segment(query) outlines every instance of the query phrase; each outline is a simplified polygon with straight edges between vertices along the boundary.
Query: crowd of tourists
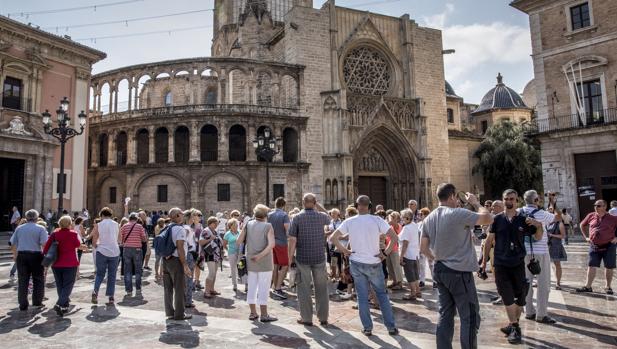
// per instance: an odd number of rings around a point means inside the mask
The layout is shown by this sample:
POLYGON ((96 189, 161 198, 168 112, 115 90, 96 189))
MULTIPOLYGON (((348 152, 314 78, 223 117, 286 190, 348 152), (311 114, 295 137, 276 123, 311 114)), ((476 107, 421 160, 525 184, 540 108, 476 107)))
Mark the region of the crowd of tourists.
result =
MULTIPOLYGON (((285 210, 288 205, 284 198, 276 198, 274 210, 264 205, 256 205, 250 214, 235 210, 205 217, 200 210, 172 208, 167 211, 147 212, 143 210, 128 213, 128 202, 121 218, 105 206, 93 220, 85 209, 80 213, 60 215, 55 223, 51 215, 41 215, 35 210, 27 211, 23 219, 16 207, 11 218, 14 229, 10 242, 14 252, 19 310, 27 310, 30 305, 27 294, 32 293, 31 307, 43 307, 47 269, 52 269, 58 296, 54 309, 60 317, 69 313, 72 288, 79 275, 79 265, 83 253, 91 251, 95 269, 91 303, 98 304, 100 287, 106 279, 105 295, 108 307, 115 304, 115 286, 118 270, 123 277, 125 297, 142 297, 142 278, 154 251, 154 280, 163 287, 165 313, 168 320, 188 320, 192 315, 188 309, 195 307, 194 294, 202 291, 205 299, 223 296, 217 289, 217 276, 228 261, 234 294, 244 293, 250 310, 248 320, 267 323, 278 320, 268 309, 269 299, 284 300, 295 291, 299 313, 297 324, 313 326, 314 314, 321 326, 328 326, 332 284, 339 300, 355 300, 364 335, 371 336, 373 329, 371 308, 380 310, 389 335, 399 334, 390 300, 392 292, 404 292, 402 299, 408 302, 418 302, 429 276, 438 292, 439 310, 436 338, 438 348, 451 348, 454 331, 454 317, 457 312, 460 320, 460 341, 462 348, 476 348, 480 317, 474 274, 484 279, 493 274, 499 298, 493 304, 504 304, 509 323, 501 329, 511 344, 522 342, 519 319, 524 310, 526 319, 549 325, 557 322, 548 315, 548 299, 551 287, 551 263, 555 265, 556 289, 561 289, 561 263, 568 260, 564 246, 572 234, 574 222, 565 209, 559 209, 554 195, 549 193, 546 210, 537 191, 529 190, 520 197, 514 189, 505 190, 501 198, 481 204, 475 194, 458 194, 453 184, 440 184, 436 191, 440 205, 432 211, 411 199, 402 211, 384 210, 382 204, 374 207, 369 197, 361 195, 343 212, 323 209, 314 194, 308 193, 302 197, 302 209, 285 210), (480 240, 482 245, 479 259, 475 247, 480 240)), ((606 278, 605 293, 612 294, 611 284, 617 245, 617 202, 611 202, 611 211, 603 200, 597 200, 593 211, 579 224, 583 235, 590 245, 586 284, 576 292, 591 292, 597 268, 604 264, 606 278)))

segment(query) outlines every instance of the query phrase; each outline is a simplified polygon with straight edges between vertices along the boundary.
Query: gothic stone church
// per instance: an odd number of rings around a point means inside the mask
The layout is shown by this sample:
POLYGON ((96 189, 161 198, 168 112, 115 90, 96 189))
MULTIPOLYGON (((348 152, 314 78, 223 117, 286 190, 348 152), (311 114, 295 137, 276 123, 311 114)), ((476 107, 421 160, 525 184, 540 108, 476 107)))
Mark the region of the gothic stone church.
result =
MULTIPOLYGON (((211 57, 182 59, 129 66, 95 75, 92 79, 92 115, 90 120, 89 145, 88 207, 96 210, 107 204, 119 212, 125 196, 132 197, 131 208, 168 209, 173 206, 201 208, 206 212, 235 209, 247 211, 256 204, 265 202, 266 165, 256 155, 251 142, 268 126, 279 139, 280 152, 270 165, 270 199, 284 194, 290 206, 298 206, 303 192, 315 192, 326 206, 344 208, 360 193, 370 195, 374 203, 395 209, 403 208, 409 199, 417 199, 421 206, 431 206, 434 201, 434 188, 438 183, 451 180, 451 168, 469 169, 471 160, 468 149, 469 137, 449 138, 441 34, 439 30, 421 27, 407 15, 393 17, 336 6, 332 0, 315 10, 311 0, 215 0, 214 35, 211 57), (453 146, 463 155, 451 160, 449 153, 453 146), (128 102, 119 101, 119 94, 127 95, 128 102)), ((471 170, 459 182, 462 190, 474 190, 471 170)))

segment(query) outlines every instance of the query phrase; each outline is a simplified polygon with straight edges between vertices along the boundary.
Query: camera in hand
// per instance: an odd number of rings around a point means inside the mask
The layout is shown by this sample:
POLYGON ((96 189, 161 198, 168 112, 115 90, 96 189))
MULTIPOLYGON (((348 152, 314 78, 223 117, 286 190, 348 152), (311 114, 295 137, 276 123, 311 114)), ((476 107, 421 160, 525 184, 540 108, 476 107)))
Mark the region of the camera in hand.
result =
POLYGON ((487 238, 487 235, 480 225, 475 225, 473 229, 473 233, 477 239, 482 240, 487 238))
POLYGON ((527 223, 523 226, 522 230, 522 234, 525 236, 530 236, 535 235, 537 231, 537 227, 533 225, 527 223))

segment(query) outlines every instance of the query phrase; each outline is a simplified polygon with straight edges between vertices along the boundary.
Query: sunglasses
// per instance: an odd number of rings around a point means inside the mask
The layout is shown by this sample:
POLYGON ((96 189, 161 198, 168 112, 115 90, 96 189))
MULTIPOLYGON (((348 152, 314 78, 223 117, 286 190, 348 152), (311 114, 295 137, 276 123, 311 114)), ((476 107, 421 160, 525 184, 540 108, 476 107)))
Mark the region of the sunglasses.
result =
POLYGON ((504 198, 503 201, 516 201, 516 198, 504 198))
POLYGON ((604 205, 594 205, 594 207, 599 208, 600 207, 604 207, 604 205))

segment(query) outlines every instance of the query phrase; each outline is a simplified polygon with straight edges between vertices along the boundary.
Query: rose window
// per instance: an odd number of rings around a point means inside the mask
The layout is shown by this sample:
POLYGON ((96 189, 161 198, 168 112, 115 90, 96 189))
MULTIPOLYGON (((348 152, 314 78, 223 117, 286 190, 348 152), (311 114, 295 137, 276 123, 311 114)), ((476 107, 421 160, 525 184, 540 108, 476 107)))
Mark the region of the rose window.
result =
POLYGON ((368 47, 359 47, 351 50, 344 60, 343 73, 345 82, 349 90, 354 93, 368 95, 384 95, 389 91, 391 83, 391 68, 384 56, 379 52, 368 47))

